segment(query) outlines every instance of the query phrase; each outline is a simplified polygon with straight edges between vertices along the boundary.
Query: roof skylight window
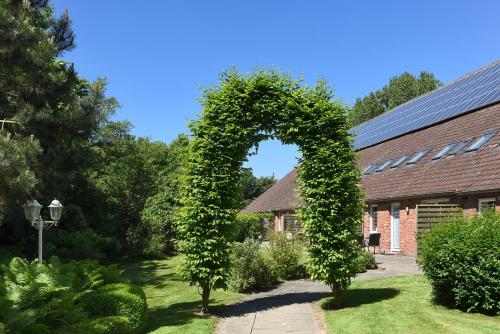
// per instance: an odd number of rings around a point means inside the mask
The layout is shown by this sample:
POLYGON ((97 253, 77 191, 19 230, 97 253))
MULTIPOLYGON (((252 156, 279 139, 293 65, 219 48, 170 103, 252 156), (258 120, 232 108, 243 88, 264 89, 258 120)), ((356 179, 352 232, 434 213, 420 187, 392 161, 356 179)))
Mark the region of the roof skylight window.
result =
POLYGON ((378 163, 372 163, 370 164, 364 169, 363 174, 366 175, 371 173, 375 168, 376 166, 377 168, 378 163))
POLYGON ((449 144, 436 154, 432 159, 433 160, 437 160, 445 156, 456 144, 457 143, 452 143, 450 144, 449 144))
POLYGON ((415 154, 406 164, 408 165, 415 164, 424 157, 427 153, 431 151, 430 147, 415 154))
POLYGON ((456 155, 471 141, 470 139, 466 139, 456 145, 449 153, 450 157, 452 155, 456 155))
POLYGON ((376 169, 376 172, 380 172, 384 170, 391 164, 392 160, 388 160, 385 162, 376 169))
POLYGON ((465 152, 469 152, 478 150, 480 148, 496 134, 497 133, 493 131, 488 133, 487 133, 479 138, 467 148, 465 152))
POLYGON ((401 157, 394 161, 392 165, 391 164, 390 168, 395 168, 399 166, 410 156, 407 155, 405 155, 401 157))

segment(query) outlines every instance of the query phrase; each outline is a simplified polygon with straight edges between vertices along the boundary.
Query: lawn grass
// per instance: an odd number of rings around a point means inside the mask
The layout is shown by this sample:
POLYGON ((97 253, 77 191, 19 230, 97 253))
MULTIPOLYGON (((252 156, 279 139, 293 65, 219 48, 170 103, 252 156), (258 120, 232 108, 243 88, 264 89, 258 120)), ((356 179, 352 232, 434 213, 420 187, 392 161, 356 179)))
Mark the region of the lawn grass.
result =
MULTIPOLYGON (((416 275, 370 281, 354 282, 343 297, 343 308, 336 310, 325 310, 325 318, 330 333, 381 333, 386 334, 399 333, 472 333, 476 334, 483 333, 500 333, 500 316, 492 317, 479 314, 472 314, 433 305, 431 301, 431 288, 423 276, 416 275)), ((327 307, 329 300, 328 298, 319 302, 323 307, 327 307)))
MULTIPOLYGON (((147 298, 148 306, 148 332, 157 334, 164 333, 208 334, 212 332, 216 319, 197 314, 201 307, 201 299, 196 288, 183 282, 178 274, 178 268, 182 260, 182 256, 177 256, 162 260, 148 260, 122 264, 126 269, 125 274, 135 283, 143 288, 147 298)), ((217 290, 211 294, 211 304, 212 308, 241 298, 239 294, 229 291, 217 290)))

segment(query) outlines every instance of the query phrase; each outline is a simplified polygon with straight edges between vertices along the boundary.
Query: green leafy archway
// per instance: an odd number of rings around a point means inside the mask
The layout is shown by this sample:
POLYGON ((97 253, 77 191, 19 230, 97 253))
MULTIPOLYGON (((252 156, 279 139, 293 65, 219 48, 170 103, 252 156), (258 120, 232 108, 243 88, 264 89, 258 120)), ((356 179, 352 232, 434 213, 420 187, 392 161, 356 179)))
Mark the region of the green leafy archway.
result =
POLYGON ((200 287, 203 304, 202 311, 206 313, 211 289, 225 287, 229 264, 229 247, 227 239, 239 205, 239 191, 238 182, 242 165, 250 149, 266 139, 277 138, 287 144, 296 143, 302 156, 299 160, 298 176, 299 192, 302 203, 298 213, 310 241, 308 267, 313 278, 329 284, 338 301, 341 289, 348 286, 355 273, 352 264, 359 251, 355 236, 358 231, 361 214, 361 197, 358 185, 359 173, 346 123, 345 110, 341 103, 334 100, 331 92, 324 81, 318 81, 314 87, 308 87, 288 75, 270 71, 256 71, 250 75, 243 75, 234 70, 222 73, 219 85, 205 89, 201 100, 203 108, 198 120, 191 124, 193 139, 188 163, 180 217, 180 230, 182 237, 182 248, 186 255, 184 271, 188 281, 200 287))

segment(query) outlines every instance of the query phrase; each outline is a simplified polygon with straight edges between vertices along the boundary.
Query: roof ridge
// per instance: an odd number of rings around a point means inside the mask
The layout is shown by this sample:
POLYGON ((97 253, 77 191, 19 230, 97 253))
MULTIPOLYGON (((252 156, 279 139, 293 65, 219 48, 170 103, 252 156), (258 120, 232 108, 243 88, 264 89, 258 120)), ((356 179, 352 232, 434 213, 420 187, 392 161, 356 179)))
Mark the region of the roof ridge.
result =
POLYGON ((485 65, 480 68, 470 72, 460 77, 442 85, 433 90, 418 96, 410 100, 391 109, 373 118, 361 123, 350 129, 351 131, 359 127, 364 124, 368 123, 382 116, 392 112, 397 109, 414 101, 422 98, 430 94, 449 86, 455 83, 473 75, 485 70, 500 63, 500 59, 498 59, 486 65, 485 65))

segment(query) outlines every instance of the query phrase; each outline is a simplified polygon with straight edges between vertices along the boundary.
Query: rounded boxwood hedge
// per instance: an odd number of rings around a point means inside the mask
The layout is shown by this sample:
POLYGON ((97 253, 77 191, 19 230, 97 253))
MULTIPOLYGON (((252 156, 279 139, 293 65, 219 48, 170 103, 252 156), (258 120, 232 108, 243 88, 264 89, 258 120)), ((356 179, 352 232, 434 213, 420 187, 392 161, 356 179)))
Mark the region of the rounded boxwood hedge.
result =
MULTIPOLYGON (((147 307, 146 298, 141 288, 131 284, 119 283, 106 285, 92 292, 85 295, 81 298, 81 302, 85 311, 92 317, 108 317, 115 316, 127 318, 134 333, 141 333, 144 331, 146 324, 147 307)), ((109 320, 101 319, 98 324, 105 326, 109 325, 109 320)), ((112 324, 119 325, 115 320, 112 324)), ((120 326, 125 325, 121 322, 118 322, 120 326)))
POLYGON ((421 252, 420 265, 433 288, 434 299, 436 303, 470 312, 479 312, 489 314, 500 314, 500 213, 487 212, 467 218, 456 218, 437 225, 419 239, 419 245, 421 252))

